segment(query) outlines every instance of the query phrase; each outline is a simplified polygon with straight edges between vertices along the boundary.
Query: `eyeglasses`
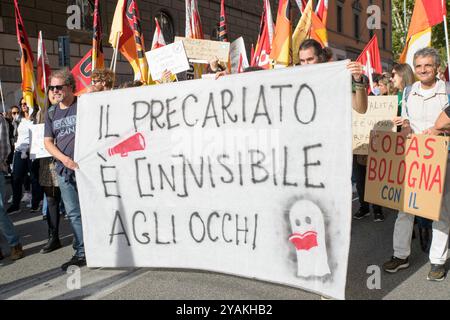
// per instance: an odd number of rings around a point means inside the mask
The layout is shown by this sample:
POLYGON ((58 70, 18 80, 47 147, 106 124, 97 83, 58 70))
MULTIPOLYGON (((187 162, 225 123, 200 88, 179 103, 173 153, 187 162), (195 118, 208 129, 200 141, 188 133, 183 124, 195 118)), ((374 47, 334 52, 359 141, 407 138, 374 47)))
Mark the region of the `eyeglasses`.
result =
POLYGON ((13 115, 19 114, 19 112, 12 112, 12 116, 13 115))
POLYGON ((48 88, 49 91, 54 91, 54 89, 58 90, 58 91, 62 90, 64 86, 67 86, 65 85, 59 85, 53 86, 49 85, 48 88))
POLYGON ((92 84, 96 85, 94 84, 98 83, 103 81, 102 80, 96 79, 94 80, 92 80, 92 84))

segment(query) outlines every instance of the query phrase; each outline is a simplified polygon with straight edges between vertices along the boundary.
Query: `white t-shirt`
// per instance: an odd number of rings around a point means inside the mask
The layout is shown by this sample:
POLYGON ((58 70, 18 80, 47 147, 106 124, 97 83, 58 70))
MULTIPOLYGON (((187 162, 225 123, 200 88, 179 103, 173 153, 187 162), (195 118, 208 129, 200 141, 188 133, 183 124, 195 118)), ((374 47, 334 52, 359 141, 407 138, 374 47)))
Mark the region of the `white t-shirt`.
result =
POLYGON ((421 85, 420 86, 418 92, 420 94, 426 99, 431 97, 435 92, 435 88, 434 87, 429 89, 423 89, 421 85))
POLYGON ((32 126, 33 125, 33 121, 22 118, 17 130, 18 134, 18 136, 17 140, 15 144, 15 150, 18 151, 28 151, 30 146, 31 125, 32 126))

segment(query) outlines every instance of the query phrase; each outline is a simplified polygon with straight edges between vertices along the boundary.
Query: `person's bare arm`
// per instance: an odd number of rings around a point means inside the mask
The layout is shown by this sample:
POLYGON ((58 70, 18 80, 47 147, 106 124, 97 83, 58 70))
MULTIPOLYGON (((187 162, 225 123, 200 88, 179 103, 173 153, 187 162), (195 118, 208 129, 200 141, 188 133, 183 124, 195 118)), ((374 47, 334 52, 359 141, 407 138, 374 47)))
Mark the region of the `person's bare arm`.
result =
POLYGON ((45 137, 44 140, 44 145, 46 149, 52 156, 60 161, 66 167, 72 170, 74 170, 78 168, 78 164, 75 162, 69 157, 64 154, 56 147, 54 143, 54 139, 49 137, 45 137))
POLYGON ((356 83, 356 92, 352 94, 352 107, 356 112, 364 114, 367 111, 368 103, 367 89, 363 82, 363 69, 361 63, 352 61, 348 63, 347 68, 351 73, 353 79, 356 83))

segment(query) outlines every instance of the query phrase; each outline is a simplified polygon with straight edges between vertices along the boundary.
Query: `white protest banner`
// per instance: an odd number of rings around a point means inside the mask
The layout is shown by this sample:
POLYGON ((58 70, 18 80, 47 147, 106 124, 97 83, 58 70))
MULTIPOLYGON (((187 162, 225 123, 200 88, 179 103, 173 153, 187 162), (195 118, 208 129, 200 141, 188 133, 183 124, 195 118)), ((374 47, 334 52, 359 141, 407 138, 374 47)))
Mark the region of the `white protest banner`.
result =
POLYGON ((149 69, 153 80, 157 80, 161 79, 162 75, 165 70, 171 71, 172 74, 176 74, 185 71, 189 69, 189 64, 184 48, 182 41, 178 41, 171 44, 146 52, 146 57, 149 65, 149 69))
POLYGON ((216 41, 199 39, 195 39, 180 37, 175 37, 175 41, 181 41, 183 42, 187 57, 188 57, 190 62, 203 63, 207 64, 212 59, 216 57, 221 61, 227 63, 229 58, 230 46, 229 42, 216 41))
POLYGON ((371 130, 382 131, 396 131, 396 127, 392 121, 393 118, 397 115, 398 105, 398 96, 368 96, 368 107, 365 114, 361 114, 353 110, 352 121, 353 145, 353 154, 362 155, 368 155, 368 148, 371 130))
POLYGON ((230 48, 231 71, 231 73, 238 73, 238 69, 241 64, 242 69, 246 69, 249 65, 246 52, 244 41, 242 37, 239 37, 239 38, 232 42, 230 48))
POLYGON ((208 270, 268 281, 302 288, 340 299, 344 299, 351 226, 351 76, 346 67, 347 61, 230 75, 217 80, 204 79, 96 93, 80 96, 78 106, 75 157, 80 169, 76 172, 81 207, 87 262, 89 267, 160 267, 208 270))
POLYGON ((30 155, 30 159, 37 159, 41 158, 52 157, 51 156, 47 151, 44 146, 44 130, 45 124, 37 124, 31 126, 31 132, 30 155))

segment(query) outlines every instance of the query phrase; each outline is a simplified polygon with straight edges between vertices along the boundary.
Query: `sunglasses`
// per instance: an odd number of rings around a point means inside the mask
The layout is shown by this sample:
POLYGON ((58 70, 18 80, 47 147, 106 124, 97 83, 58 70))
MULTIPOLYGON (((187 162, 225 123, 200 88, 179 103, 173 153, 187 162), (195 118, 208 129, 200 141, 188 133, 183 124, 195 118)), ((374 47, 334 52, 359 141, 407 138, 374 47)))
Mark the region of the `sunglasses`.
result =
POLYGON ((12 112, 12 116, 13 115, 19 114, 19 112, 12 112))
POLYGON ((48 88, 49 91, 54 91, 54 89, 59 90, 57 91, 61 91, 65 85, 59 85, 53 86, 49 85, 48 88))

